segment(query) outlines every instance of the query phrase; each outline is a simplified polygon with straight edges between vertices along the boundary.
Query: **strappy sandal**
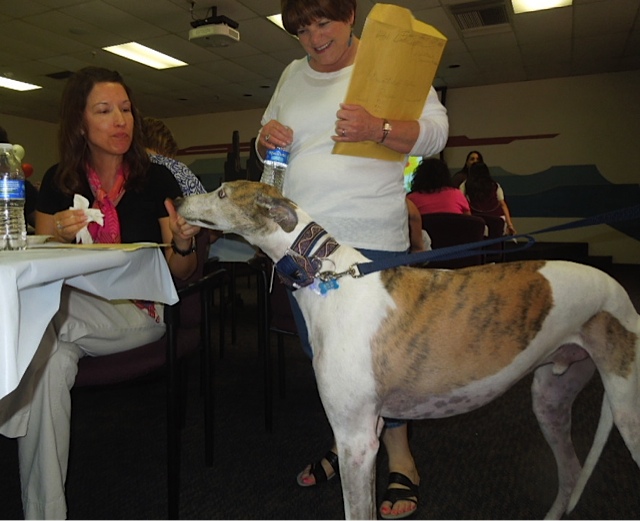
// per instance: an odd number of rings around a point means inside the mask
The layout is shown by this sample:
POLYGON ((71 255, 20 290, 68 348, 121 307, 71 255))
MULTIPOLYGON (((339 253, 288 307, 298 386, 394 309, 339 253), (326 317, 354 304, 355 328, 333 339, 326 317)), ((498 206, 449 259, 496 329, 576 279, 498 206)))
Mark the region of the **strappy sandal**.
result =
POLYGON ((406 518, 414 514, 417 510, 419 495, 419 487, 415 484, 405 475, 397 472, 391 472, 389 475, 388 487, 392 484, 397 484, 407 488, 387 488, 382 500, 382 502, 389 501, 392 505, 392 509, 394 504, 399 501, 408 501, 412 502, 416 505, 416 509, 398 514, 386 514, 380 513, 381 519, 393 520, 406 518))
POLYGON ((314 476, 316 482, 312 483, 305 483, 302 479, 303 474, 305 474, 306 469, 299 473, 297 477, 297 482, 300 487, 307 487, 314 486, 327 481, 333 478, 338 474, 339 470, 338 456, 333 451, 329 450, 323 457, 321 460, 311 464, 309 474, 314 476), (331 476, 328 476, 322 464, 322 459, 325 459, 330 465, 334 472, 331 476))

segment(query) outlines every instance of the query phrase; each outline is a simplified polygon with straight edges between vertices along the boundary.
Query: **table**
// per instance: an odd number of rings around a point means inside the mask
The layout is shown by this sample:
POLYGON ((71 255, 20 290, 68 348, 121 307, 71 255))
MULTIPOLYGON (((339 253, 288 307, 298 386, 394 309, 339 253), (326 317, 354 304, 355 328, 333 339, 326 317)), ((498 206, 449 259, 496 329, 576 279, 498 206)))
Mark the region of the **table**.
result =
POLYGON ((68 285, 108 299, 139 299, 174 304, 179 300, 163 252, 158 247, 141 247, 132 251, 126 249, 123 248, 103 249, 40 247, 17 251, 0 251, 0 399, 14 390, 32 359, 47 326, 59 307, 62 285, 68 285))

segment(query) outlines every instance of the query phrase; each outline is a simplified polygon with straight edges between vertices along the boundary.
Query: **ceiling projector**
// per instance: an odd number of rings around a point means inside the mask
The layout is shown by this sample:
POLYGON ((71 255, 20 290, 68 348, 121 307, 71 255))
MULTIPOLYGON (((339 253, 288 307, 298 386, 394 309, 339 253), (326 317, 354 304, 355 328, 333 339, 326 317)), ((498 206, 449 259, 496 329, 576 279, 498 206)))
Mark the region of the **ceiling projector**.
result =
POLYGON ((207 47, 220 47, 227 46, 231 43, 240 41, 240 33, 235 29, 223 23, 218 24, 203 25, 189 30, 189 40, 199 45, 207 47))
POLYGON ((240 34, 238 30, 239 23, 223 15, 217 15, 217 8, 214 6, 210 17, 200 20, 195 20, 191 22, 192 29, 189 32, 189 40, 204 47, 226 47, 232 43, 240 41, 240 34))

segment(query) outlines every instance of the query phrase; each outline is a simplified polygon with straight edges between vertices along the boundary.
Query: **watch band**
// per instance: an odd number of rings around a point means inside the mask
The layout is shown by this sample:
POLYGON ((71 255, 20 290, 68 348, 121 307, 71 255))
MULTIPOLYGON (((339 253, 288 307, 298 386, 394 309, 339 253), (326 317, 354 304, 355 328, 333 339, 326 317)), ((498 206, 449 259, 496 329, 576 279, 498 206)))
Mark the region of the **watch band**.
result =
POLYGON ((387 119, 384 119, 383 122, 383 129, 382 127, 383 132, 383 136, 380 142, 378 143, 380 144, 384 143, 389 133, 392 129, 391 125, 387 119))
POLYGON ((191 245, 189 249, 187 250, 182 250, 178 248, 175 242, 175 240, 172 240, 171 245, 172 250, 177 254, 184 257, 189 255, 195 252, 196 250, 196 240, 194 235, 191 239, 191 245))

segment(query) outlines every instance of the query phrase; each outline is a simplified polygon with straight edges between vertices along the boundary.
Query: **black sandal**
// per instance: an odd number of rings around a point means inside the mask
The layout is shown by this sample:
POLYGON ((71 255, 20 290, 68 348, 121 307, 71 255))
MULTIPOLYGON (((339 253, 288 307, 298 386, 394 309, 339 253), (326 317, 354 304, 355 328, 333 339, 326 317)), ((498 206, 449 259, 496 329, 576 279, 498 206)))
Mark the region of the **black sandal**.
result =
POLYGON ((333 478, 338 474, 339 470, 338 456, 333 451, 329 450, 323 457, 321 460, 311 464, 311 468, 309 474, 314 476, 315 480, 314 484, 308 484, 302 481, 302 476, 305 472, 306 469, 299 473, 297 477, 297 482, 300 487, 307 487, 314 486, 327 481, 333 478), (326 460, 335 472, 330 476, 328 476, 322 464, 322 459, 326 460))
POLYGON ((398 514, 397 515, 380 513, 381 518, 391 520, 406 518, 414 514, 417 510, 419 495, 419 486, 415 484, 405 475, 397 472, 391 472, 389 475, 388 487, 392 484, 398 484, 407 488, 387 488, 382 500, 382 503, 386 501, 391 502, 392 506, 399 501, 408 501, 412 502, 416 505, 416 509, 398 514))

